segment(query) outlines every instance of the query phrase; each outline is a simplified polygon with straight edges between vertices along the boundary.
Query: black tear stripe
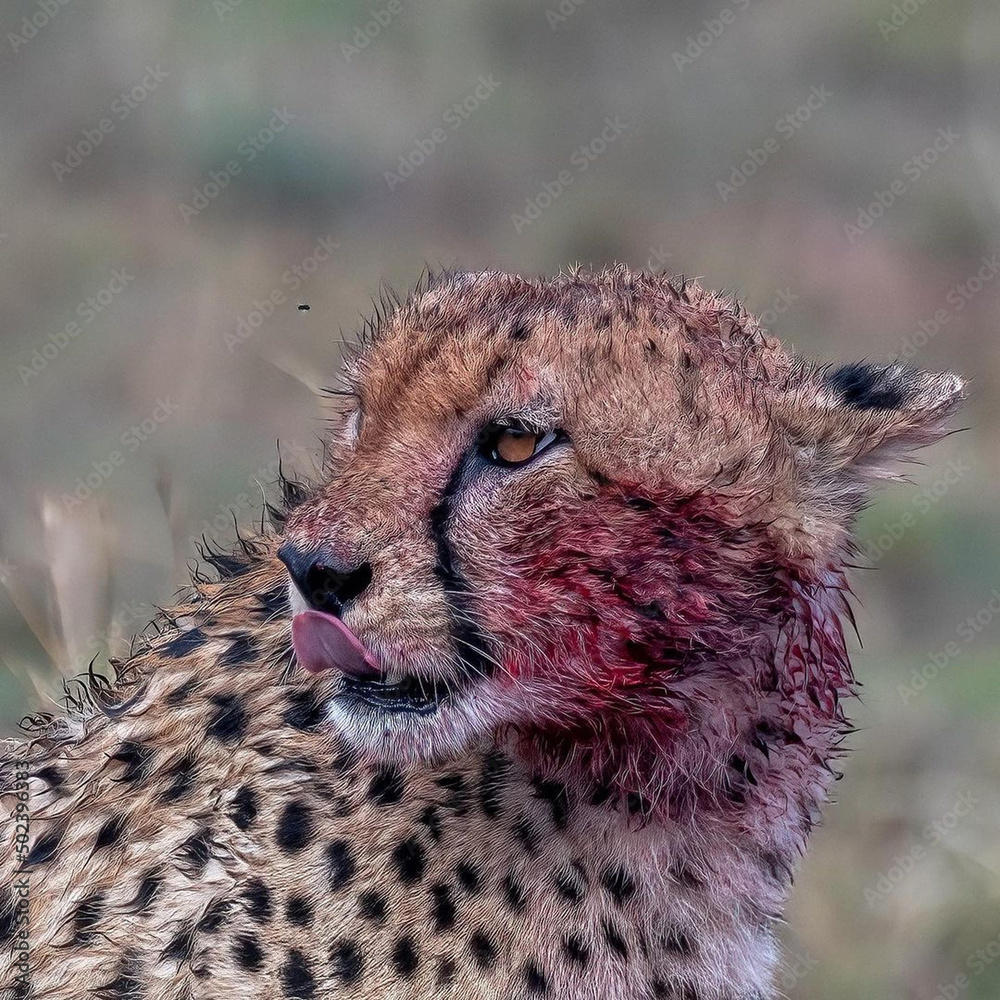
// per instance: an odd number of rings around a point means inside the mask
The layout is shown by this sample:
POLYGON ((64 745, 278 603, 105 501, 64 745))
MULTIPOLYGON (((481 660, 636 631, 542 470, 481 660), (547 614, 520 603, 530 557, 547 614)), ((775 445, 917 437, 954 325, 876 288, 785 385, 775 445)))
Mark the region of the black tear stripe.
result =
POLYGON ((430 512, 430 529, 436 548, 437 561, 434 571, 445 589, 445 601, 451 612, 452 624, 451 630, 458 658, 469 679, 492 676, 495 668, 494 660, 490 653, 488 640, 476 623, 471 608, 472 587, 455 564, 454 556, 447 534, 447 527, 452 511, 452 503, 461 478, 464 463, 460 462, 452 473, 437 504, 430 512))

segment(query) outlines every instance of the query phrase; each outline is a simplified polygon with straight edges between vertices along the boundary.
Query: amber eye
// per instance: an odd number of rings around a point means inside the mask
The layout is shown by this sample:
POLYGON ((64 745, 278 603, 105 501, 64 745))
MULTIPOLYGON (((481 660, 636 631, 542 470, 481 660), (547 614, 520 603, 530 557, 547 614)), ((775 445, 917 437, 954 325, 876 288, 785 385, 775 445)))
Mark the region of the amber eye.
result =
POLYGON ((561 438, 561 433, 557 431, 542 432, 522 426, 491 425, 486 430, 483 437, 482 455, 497 464, 504 466, 518 466, 527 462, 561 438))

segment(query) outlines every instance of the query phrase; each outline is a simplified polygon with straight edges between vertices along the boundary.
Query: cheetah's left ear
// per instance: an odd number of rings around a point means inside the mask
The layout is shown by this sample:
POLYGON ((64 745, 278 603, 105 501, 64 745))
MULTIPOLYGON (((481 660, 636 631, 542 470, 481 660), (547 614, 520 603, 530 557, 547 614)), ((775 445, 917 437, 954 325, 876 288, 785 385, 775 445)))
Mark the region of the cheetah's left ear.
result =
POLYGON ((834 369, 810 373, 795 395, 787 426, 797 444, 812 451, 822 474, 844 474, 858 480, 892 479, 899 477, 899 465, 910 451, 936 441, 949 432, 948 421, 965 396, 965 381, 955 374, 926 372, 900 363, 885 365, 857 363, 834 369))

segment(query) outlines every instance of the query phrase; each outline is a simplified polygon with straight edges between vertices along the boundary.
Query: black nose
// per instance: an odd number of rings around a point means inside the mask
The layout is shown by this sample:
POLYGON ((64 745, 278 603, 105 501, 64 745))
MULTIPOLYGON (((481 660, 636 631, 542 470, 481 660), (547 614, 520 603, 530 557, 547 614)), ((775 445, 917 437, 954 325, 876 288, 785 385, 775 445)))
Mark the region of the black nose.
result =
POLYGON ((329 554, 314 550, 304 551, 285 541, 276 553, 285 564, 293 581, 311 607, 339 616, 347 603, 359 596, 367 588, 372 578, 372 569, 369 563, 352 566, 332 558, 329 554))

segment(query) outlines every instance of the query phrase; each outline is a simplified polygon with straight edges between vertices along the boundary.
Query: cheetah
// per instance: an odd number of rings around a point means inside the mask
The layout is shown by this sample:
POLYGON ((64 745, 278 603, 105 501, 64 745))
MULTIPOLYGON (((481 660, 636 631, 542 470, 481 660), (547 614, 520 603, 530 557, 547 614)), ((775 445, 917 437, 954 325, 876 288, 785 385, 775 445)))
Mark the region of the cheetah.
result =
POLYGON ((6 1000, 264 1000, 459 998, 463 1000, 766 1000, 775 996, 776 924, 833 775, 855 684, 844 638, 853 522, 876 480, 894 478, 907 451, 940 438, 965 391, 961 378, 888 363, 822 367, 792 356, 739 305, 688 280, 615 267, 535 279, 495 271, 433 275, 406 299, 388 299, 347 366, 319 486, 285 481, 268 530, 241 539, 234 554, 210 550, 187 595, 163 615, 111 681, 91 683, 87 708, 35 719, 28 739, 8 742, 0 759, 3 847, 0 857, 0 995, 6 1000))

